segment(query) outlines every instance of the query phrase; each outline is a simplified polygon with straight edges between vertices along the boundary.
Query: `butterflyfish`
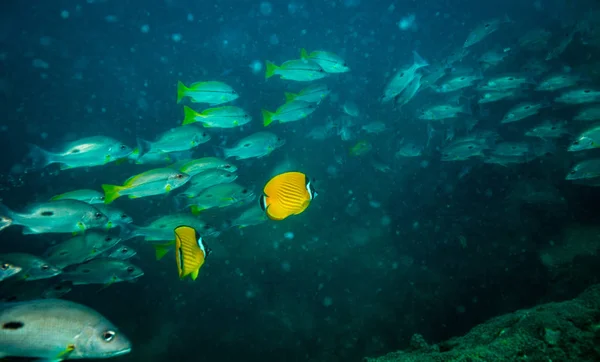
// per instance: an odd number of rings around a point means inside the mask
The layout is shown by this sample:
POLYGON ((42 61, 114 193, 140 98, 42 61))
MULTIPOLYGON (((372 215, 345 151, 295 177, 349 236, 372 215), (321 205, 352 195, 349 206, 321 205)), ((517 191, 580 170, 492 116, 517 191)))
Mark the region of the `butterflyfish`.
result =
POLYGON ((264 186, 263 195, 260 199, 260 206, 269 218, 273 220, 282 220, 291 215, 297 215, 301 213, 306 209, 317 194, 312 185, 309 178, 305 174, 298 172, 285 172, 274 177, 264 186))
POLYGON ((206 247, 201 236, 199 236, 194 228, 187 226, 180 226, 174 229, 175 237, 175 254, 179 277, 182 279, 189 275, 191 276, 192 280, 196 280, 200 269, 204 263, 206 257, 211 253, 211 249, 206 247))

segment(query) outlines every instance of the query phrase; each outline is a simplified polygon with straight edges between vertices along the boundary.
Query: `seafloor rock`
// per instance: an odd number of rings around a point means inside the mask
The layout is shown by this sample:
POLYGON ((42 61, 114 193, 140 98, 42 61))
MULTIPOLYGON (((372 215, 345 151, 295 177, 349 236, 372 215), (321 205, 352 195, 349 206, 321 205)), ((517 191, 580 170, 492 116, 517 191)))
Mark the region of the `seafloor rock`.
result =
POLYGON ((464 336, 454 338, 436 345, 428 345, 420 335, 413 336, 410 350, 394 352, 379 358, 366 358, 365 362, 500 362, 508 361, 551 362, 573 361, 582 362, 600 361, 600 284, 589 288, 575 299, 565 302, 544 304, 530 309, 521 310, 495 318, 477 326, 464 336))

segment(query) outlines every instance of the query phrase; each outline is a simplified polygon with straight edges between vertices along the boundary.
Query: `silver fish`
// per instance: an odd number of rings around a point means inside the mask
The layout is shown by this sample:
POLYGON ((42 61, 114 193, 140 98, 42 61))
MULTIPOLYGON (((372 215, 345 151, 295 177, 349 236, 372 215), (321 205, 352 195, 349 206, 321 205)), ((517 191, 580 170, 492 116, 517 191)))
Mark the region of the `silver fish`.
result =
POLYGON ((108 225, 108 218, 95 207, 82 201, 74 200, 60 200, 56 201, 44 202, 30 205, 21 212, 17 213, 0 204, 0 230, 4 229, 12 225, 24 225, 23 234, 60 233, 65 233, 82 232, 88 229, 95 228, 106 228, 108 225))
POLYGON ((44 255, 45 258, 48 262, 61 269, 71 265, 83 263, 98 257, 104 252, 110 249, 119 243, 122 240, 118 237, 93 231, 90 231, 62 242, 48 249, 44 255))
POLYGON ((7 254, 0 255, 0 259, 11 264, 17 265, 22 268, 21 272, 17 275, 18 279, 29 281, 50 278, 60 274, 61 270, 55 266, 43 259, 34 255, 23 253, 9 253, 7 254))
POLYGON ((258 132, 243 138, 233 147, 231 148, 224 149, 225 158, 235 157, 237 159, 260 158, 268 155, 276 149, 284 145, 285 144, 285 140, 270 132, 258 132))
POLYGON ((0 259, 0 281, 4 280, 14 275, 19 273, 22 269, 23 268, 19 266, 0 259))
POLYGON ((74 285, 99 284, 109 285, 114 283, 134 280, 143 276, 144 272, 138 267, 124 260, 103 258, 101 259, 95 259, 83 264, 78 265, 73 271, 63 272, 61 280, 70 282, 74 285))

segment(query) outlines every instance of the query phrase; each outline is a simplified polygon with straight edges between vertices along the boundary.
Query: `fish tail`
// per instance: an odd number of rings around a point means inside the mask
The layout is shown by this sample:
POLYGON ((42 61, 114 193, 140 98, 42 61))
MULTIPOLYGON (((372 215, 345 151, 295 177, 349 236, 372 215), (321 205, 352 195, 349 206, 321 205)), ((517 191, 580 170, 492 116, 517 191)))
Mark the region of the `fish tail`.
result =
POLYGON ((196 121, 196 117, 200 114, 188 106, 184 106, 184 119, 182 125, 186 125, 188 124, 195 123, 196 121))
POLYGON ((296 98, 298 97, 298 95, 293 93, 287 92, 285 92, 286 103, 292 101, 296 98))
POLYGON ((192 214, 196 216, 200 214, 204 209, 197 205, 192 205, 190 209, 192 214))
POLYGON ((136 141, 137 145, 136 149, 137 149, 137 157, 139 160, 142 156, 150 151, 152 147, 152 142, 145 140, 141 138, 137 138, 136 141))
POLYGON ((162 244, 153 244, 153 246, 155 250, 155 254, 156 260, 160 260, 161 259, 168 253, 170 249, 174 244, 174 242, 168 242, 170 243, 162 244))
POLYGON ((429 65, 430 64, 415 51, 413 51, 414 60, 414 64, 417 65, 417 69, 420 68, 424 67, 429 65))
POLYGON ((263 118, 263 123, 265 127, 269 126, 273 121, 273 116, 276 114, 265 109, 262 109, 261 111, 263 118))
POLYGON ((266 66, 265 79, 268 79, 273 76, 279 67, 277 66, 273 63, 267 60, 266 62, 266 66))
POLYGON ((308 52, 307 52, 305 48, 301 48, 300 53, 300 55, 301 59, 305 60, 309 58, 308 52))
POLYGON ((195 281, 197 278, 199 273, 200 267, 199 265, 198 269, 193 270, 190 274, 191 279, 195 281))
POLYGON ((51 164, 56 162, 55 158, 53 153, 47 151, 36 145, 32 144, 28 144, 29 152, 25 160, 26 166, 28 170, 40 170, 51 164))
POLYGON ((119 228, 119 232, 118 237, 123 241, 129 240, 141 235, 138 230, 139 230, 139 227, 131 224, 117 223, 117 225, 119 228))
POLYGON ((182 101, 185 96, 185 94, 188 89, 181 81, 178 81, 177 88, 177 102, 178 104, 182 101))
POLYGON ((105 194, 105 198, 104 202, 105 204, 109 204, 121 196, 119 192, 126 188, 118 185, 102 184, 102 189, 104 190, 105 194))
POLYGON ((14 224, 14 217, 15 213, 3 204, 0 204, 0 231, 14 224))

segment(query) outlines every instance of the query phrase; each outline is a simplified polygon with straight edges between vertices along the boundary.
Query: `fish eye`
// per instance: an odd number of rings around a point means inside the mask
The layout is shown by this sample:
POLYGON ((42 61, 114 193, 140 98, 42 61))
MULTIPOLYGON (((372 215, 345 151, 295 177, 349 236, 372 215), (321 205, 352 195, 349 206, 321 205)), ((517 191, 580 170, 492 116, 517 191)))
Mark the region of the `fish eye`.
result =
POLYGON ((104 215, 102 213, 98 212, 94 214, 95 218, 100 218, 104 215))
POLYGON ((91 272, 91 270, 89 269, 85 269, 81 270, 83 274, 84 272, 86 274, 91 272))
POLYGON ((121 253, 127 253, 129 251, 128 248, 123 248, 122 250, 121 248, 121 253))
POLYGON ((203 228, 206 230, 212 229, 211 228, 207 223, 206 226, 205 224, 203 228))
POLYGON ((468 150, 469 148, 470 150, 474 148, 473 146, 468 146, 468 150))
POLYGON ((175 177, 178 179, 182 179, 183 177, 183 175, 181 174, 177 174, 175 177))
POLYGON ((41 266, 41 269, 44 270, 48 270, 50 268, 49 265, 45 264, 41 266))
POLYGON ((225 165, 224 168, 227 169, 231 168, 231 165, 225 165))
POLYGON ((278 137, 277 140, 278 141, 282 141, 282 139, 278 137))
POLYGON ((490 26, 490 24, 485 24, 485 28, 491 27, 490 26))
POLYGON ((577 140, 572 143, 575 145, 579 145, 580 142, 577 140))
POLYGON ((531 108, 530 106, 526 106, 525 109, 527 110, 531 108))
POLYGON ((242 146, 244 147, 249 147, 252 145, 249 143, 247 143, 242 146))
POLYGON ((203 134, 202 132, 202 137, 207 137, 208 135, 205 131, 203 134))
POLYGON ((586 89, 585 91, 584 89, 584 93, 590 93, 590 90, 586 89))
POLYGON ((551 130, 556 130, 556 128, 557 127, 553 126, 552 125, 551 130))
POLYGON ((133 273, 135 269, 133 267, 129 267, 126 269, 128 273, 133 273))
POLYGON ((127 219, 128 217, 128 215, 126 214, 121 214, 121 219, 127 219))
POLYGON ((100 196, 99 199, 100 200, 104 201, 105 200, 105 196, 100 196))
POLYGON ((572 170, 571 169, 570 174, 575 174, 576 172, 576 170, 572 170))
POLYGON ((114 331, 110 330, 109 330, 102 333, 102 338, 107 342, 111 342, 114 338, 116 334, 114 331))
POLYGON ((507 79, 510 81, 513 81, 514 79, 515 78, 511 77, 507 79))
POLYGON ((0 269, 3 270, 8 270, 10 266, 8 263, 2 263, 4 264, 0 265, 0 269))
POLYGON ((125 145, 121 145, 120 148, 122 150, 126 150, 127 148, 127 146, 125 145))
POLYGON ((247 188, 246 190, 245 188, 242 192, 243 194, 247 194, 248 192, 247 188))
POLYGON ((113 240, 112 237, 108 236, 103 239, 107 242, 109 242, 113 240))

